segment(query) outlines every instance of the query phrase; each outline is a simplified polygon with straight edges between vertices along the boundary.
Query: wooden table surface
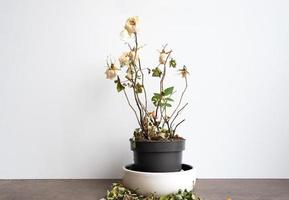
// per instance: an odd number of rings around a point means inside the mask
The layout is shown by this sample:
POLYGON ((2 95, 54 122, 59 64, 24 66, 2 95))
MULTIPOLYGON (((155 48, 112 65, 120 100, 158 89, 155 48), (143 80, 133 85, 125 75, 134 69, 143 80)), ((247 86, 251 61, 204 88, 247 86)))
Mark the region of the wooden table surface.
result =
MULTIPOLYGON (((86 180, 80 179, 82 180, 0 180, 0 200, 97 200, 103 197, 106 191, 113 182, 118 182, 118 180, 86 180)), ((213 179, 201 179, 197 181, 195 192, 200 196, 206 200, 226 200, 228 196, 233 200, 289 200, 289 179, 213 179)))

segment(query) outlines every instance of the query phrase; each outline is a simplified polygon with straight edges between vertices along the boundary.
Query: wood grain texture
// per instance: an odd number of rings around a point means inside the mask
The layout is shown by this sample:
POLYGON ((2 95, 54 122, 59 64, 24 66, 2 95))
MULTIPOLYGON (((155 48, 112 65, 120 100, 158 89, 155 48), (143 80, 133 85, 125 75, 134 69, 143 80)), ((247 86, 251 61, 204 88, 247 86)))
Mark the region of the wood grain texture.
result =
MULTIPOLYGON (((120 180, 0 180, 0 200, 96 200, 102 198, 105 194, 106 190, 110 187, 111 183, 119 181, 120 180)), ((289 179, 207 179, 202 179, 197 181, 195 192, 206 200, 226 200, 227 197, 231 197, 234 200, 289 200, 289 179)))

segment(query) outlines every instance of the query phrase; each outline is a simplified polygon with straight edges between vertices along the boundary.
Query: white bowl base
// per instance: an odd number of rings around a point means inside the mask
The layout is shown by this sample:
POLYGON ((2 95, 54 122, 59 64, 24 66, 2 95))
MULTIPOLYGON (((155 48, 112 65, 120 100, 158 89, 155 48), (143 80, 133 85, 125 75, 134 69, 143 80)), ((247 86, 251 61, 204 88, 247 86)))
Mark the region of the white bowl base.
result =
POLYGON ((195 170, 192 166, 184 164, 181 168, 186 169, 178 172, 164 172, 160 173, 135 171, 130 169, 131 165, 123 167, 124 174, 123 179, 123 185, 128 188, 136 191, 140 194, 146 195, 149 194, 154 193, 158 196, 165 195, 177 192, 180 189, 184 190, 185 189, 189 191, 193 189, 196 181, 196 174, 195 170))

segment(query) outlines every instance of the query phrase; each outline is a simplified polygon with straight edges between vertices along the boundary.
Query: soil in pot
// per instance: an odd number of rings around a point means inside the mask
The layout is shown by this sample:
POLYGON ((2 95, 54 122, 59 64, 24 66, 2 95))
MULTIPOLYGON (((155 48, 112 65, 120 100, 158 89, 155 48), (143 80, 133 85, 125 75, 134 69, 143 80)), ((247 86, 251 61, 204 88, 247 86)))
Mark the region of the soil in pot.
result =
POLYGON ((135 170, 146 172, 174 172, 182 170, 182 152, 185 148, 185 139, 165 140, 151 141, 149 140, 135 141, 131 139, 131 150, 133 151, 134 159, 134 164, 135 170))

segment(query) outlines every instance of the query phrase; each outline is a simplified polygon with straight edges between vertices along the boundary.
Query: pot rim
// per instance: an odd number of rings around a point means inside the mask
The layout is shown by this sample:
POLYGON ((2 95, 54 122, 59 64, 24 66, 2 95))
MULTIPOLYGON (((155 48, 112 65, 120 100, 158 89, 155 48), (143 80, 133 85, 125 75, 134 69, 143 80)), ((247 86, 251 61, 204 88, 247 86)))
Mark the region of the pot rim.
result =
POLYGON ((155 176, 160 175, 173 175, 180 174, 178 175, 188 173, 194 170, 194 167, 192 165, 186 164, 182 164, 182 170, 184 167, 188 167, 189 169, 181 171, 173 172, 146 172, 138 171, 126 168, 131 166, 135 164, 129 164, 124 166, 123 165, 123 170, 126 172, 133 173, 131 174, 147 175, 155 176))
POLYGON ((130 138, 129 141, 132 142, 147 143, 174 143, 186 141, 186 139, 184 138, 180 138, 177 140, 135 140, 132 138, 130 138))

